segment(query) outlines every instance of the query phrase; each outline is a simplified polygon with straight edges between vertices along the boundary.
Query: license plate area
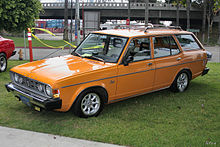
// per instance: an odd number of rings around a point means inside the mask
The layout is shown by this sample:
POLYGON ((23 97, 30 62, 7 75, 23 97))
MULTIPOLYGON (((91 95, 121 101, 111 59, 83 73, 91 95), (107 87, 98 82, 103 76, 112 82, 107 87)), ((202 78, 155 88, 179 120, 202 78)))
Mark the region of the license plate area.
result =
POLYGON ((30 99, 24 96, 20 95, 19 97, 22 102, 26 105, 30 107, 31 107, 30 99))

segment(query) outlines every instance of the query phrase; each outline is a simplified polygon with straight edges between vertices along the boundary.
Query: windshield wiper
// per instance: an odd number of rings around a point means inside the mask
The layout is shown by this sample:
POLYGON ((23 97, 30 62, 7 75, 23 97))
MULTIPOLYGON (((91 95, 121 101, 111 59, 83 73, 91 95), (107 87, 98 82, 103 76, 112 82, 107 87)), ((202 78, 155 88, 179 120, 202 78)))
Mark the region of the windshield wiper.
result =
POLYGON ((105 60, 101 58, 94 56, 83 56, 86 58, 93 59, 101 61, 105 63, 105 60))
POLYGON ((73 51, 71 54, 75 56, 83 57, 80 55, 82 54, 80 54, 77 52, 73 51))

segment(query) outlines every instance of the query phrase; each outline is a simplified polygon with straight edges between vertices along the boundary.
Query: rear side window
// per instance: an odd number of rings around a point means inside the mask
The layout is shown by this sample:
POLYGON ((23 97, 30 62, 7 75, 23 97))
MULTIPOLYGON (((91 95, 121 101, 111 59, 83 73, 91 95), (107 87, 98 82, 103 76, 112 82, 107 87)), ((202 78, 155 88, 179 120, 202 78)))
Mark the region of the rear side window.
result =
POLYGON ((178 40, 183 50, 196 50, 201 49, 201 47, 197 42, 193 36, 188 34, 187 35, 183 34, 185 35, 176 35, 176 37, 178 40))
POLYGON ((168 56, 175 55, 179 53, 180 51, 175 41, 172 36, 164 36, 162 37, 153 37, 154 49, 154 57, 156 58, 168 56))

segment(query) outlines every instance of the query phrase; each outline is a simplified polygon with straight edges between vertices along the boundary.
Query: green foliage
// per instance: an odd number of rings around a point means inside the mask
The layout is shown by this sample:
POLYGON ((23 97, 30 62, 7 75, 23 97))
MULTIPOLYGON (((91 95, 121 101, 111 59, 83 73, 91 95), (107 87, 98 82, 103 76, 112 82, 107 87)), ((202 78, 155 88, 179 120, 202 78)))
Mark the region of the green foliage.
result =
POLYGON ((214 5, 213 9, 216 14, 219 10, 220 12, 220 0, 214 0, 214 5))
POLYGON ((34 20, 39 17, 39 13, 42 11, 42 7, 40 1, 38 0, 1 0, 0 3, 0 30, 4 30, 3 29, 9 32, 20 32, 29 27, 35 26, 34 25, 34 20))

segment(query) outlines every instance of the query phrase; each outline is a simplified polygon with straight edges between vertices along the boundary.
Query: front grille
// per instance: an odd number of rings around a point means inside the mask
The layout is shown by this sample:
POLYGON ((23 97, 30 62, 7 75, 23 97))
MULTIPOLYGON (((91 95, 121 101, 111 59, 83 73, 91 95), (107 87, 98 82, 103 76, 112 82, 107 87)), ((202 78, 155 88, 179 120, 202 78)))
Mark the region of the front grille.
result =
POLYGON ((25 90, 25 89, 39 95, 50 98, 46 93, 45 88, 47 84, 45 84, 36 80, 32 79, 16 73, 12 72, 10 72, 10 76, 13 83, 18 86, 25 90), (17 74, 18 78, 18 80, 16 80, 15 74, 17 74), (39 88, 40 84, 42 86, 42 90, 38 90, 41 88, 39 88))

